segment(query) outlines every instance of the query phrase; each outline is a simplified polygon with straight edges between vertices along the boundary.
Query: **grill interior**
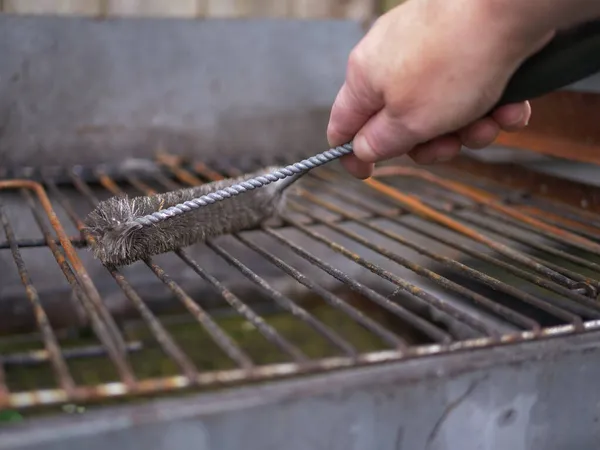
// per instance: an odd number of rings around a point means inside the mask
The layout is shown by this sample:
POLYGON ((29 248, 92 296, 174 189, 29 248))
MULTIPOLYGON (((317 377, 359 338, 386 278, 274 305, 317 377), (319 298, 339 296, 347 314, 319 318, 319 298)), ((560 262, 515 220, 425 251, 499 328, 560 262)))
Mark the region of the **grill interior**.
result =
POLYGON ((350 178, 334 163, 309 173, 284 215, 260 229, 224 237, 123 268, 107 268, 91 258, 86 237, 79 232, 84 217, 98 201, 117 194, 146 195, 258 169, 268 162, 255 160, 205 163, 160 154, 155 161, 139 161, 114 167, 79 167, 7 174, 0 180, 0 333, 0 404, 3 420, 18 420, 43 412, 79 412, 94 405, 161 393, 212 388, 244 382, 267 381, 283 377, 482 347, 596 329, 600 323, 600 306, 597 302, 600 246, 596 214, 450 168, 423 169, 408 165, 383 167, 375 178, 362 182, 350 178))

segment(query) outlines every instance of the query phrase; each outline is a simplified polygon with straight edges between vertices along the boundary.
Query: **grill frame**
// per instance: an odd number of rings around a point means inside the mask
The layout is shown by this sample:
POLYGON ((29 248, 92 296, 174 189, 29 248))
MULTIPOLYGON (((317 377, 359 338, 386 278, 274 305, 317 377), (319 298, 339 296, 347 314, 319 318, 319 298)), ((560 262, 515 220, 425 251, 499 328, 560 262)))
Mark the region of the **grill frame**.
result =
MULTIPOLYGON (((293 376, 471 350, 596 330, 600 327, 600 306, 584 295, 595 295, 595 284, 585 285, 539 266, 540 259, 530 260, 510 248, 503 254, 531 264, 528 280, 570 296, 566 303, 571 309, 567 315, 564 301, 553 306, 530 295, 516 291, 522 300, 544 305, 547 311, 571 320, 571 324, 543 327, 520 313, 498 304, 399 255, 369 242, 359 234, 344 229, 338 220, 322 219, 308 208, 307 204, 327 207, 342 218, 378 232, 466 274, 477 275, 478 271, 424 248, 357 216, 343 211, 308 191, 309 187, 321 192, 340 190, 348 180, 337 169, 323 168, 310 173, 299 198, 309 203, 302 204, 292 201, 292 209, 310 219, 310 223, 323 225, 409 269, 494 311, 507 320, 525 325, 525 330, 502 334, 469 313, 419 288, 326 238, 298 220, 284 217, 284 223, 327 245, 351 260, 417 296, 423 304, 439 308, 458 322, 484 333, 476 338, 457 339, 444 331, 433 344, 410 346, 336 297, 273 254, 242 235, 237 237, 240 242, 277 265, 302 284, 325 295, 327 302, 343 310, 395 344, 391 349, 359 354, 333 330, 323 325, 297 303, 283 295, 218 244, 208 243, 207 247, 268 292, 271 299, 290 310, 339 347, 347 355, 310 360, 275 330, 216 278, 208 273, 182 249, 177 256, 218 291, 225 301, 261 331, 264 336, 292 356, 292 362, 256 366, 231 338, 218 327, 199 303, 195 302, 157 263, 150 261, 145 263, 154 274, 172 289, 196 319, 211 332, 213 338, 238 365, 237 369, 201 373, 178 346, 120 271, 114 268, 106 268, 149 326, 163 349, 179 366, 181 374, 164 378, 136 380, 124 350, 125 346, 136 346, 124 339, 55 213, 42 185, 32 180, 0 181, 0 188, 22 189, 29 206, 33 208, 32 190, 50 219, 51 229, 38 214, 36 219, 50 248, 86 311, 94 317, 92 324, 100 341, 120 375, 121 381, 92 386, 76 386, 69 374, 55 338, 48 326, 42 336, 46 345, 46 357, 55 367, 60 388, 28 392, 8 392, 5 388, 1 398, 4 406, 25 408, 42 404, 61 404, 69 401, 86 402, 105 398, 155 394, 211 385, 222 385, 271 380, 293 376), (584 321, 572 312, 575 307, 588 312, 595 307, 597 319, 584 321), (52 237, 51 230, 56 233, 60 247, 52 237)), ((365 181, 361 188, 393 201, 381 217, 397 220, 410 212, 438 220, 451 214, 456 208, 434 210, 430 200, 404 194, 385 183, 389 171, 422 178, 428 183, 434 180, 445 188, 469 195, 483 206, 493 205, 502 212, 513 209, 500 203, 484 191, 465 191, 463 185, 442 176, 411 167, 394 166, 381 169, 382 178, 365 181), (390 208, 394 205, 401 207, 394 215, 390 208)), ((166 189, 202 182, 201 177, 209 181, 225 175, 236 175, 239 169, 230 169, 221 174, 208 163, 190 162, 165 153, 157 155, 157 163, 165 173, 151 176, 166 189)), ((277 228, 263 227, 263 232, 370 298, 375 299, 397 310, 399 304, 386 298, 311 254, 280 234, 277 228)), ((140 175, 127 172, 116 175, 104 165, 94 169, 99 184, 114 196, 122 193, 119 183, 125 183, 148 194, 153 193, 140 175)), ((80 230, 83 223, 51 176, 42 173, 40 179, 80 230)), ((73 184, 89 201, 91 209, 98 200, 83 175, 84 169, 69 170, 73 184)), ((479 273, 478 278, 493 288, 508 292, 515 292, 510 286, 479 273)), ((404 320, 421 320, 414 312, 401 305, 404 320)), ((458 230, 477 240, 482 236, 444 220, 458 230)), ((486 237, 482 242, 502 251, 507 249, 486 237)), ((512 218, 523 219, 530 226, 532 218, 514 213, 512 218)), ((31 302, 38 303, 34 289, 29 289, 31 302)), ((477 257, 497 261, 488 255, 472 252, 477 257)), ((563 243, 569 243, 561 233, 553 237, 563 243)), ((369 196, 355 199, 357 204, 365 203, 369 196)), ((13 364, 19 363, 19 355, 11 357, 13 364)), ((424 321, 435 332, 438 326, 424 321)), ((39 320, 44 324, 48 319, 42 314, 39 320)), ((526 272, 515 267, 517 274, 526 272)))
MULTIPOLYGON (((331 102, 342 81, 347 52, 365 31, 359 24, 346 21, 204 21, 197 23, 168 20, 118 20, 102 21, 43 17, 13 18, 0 17, 0 42, 5 64, 0 65, 0 115, 4 118, 0 146, 0 178, 22 178, 36 175, 25 163, 44 167, 59 159, 62 165, 116 161, 133 156, 148 157, 158 145, 204 159, 227 152, 240 159, 297 150, 327 148, 323 133, 331 102), (248 85, 236 90, 242 72, 248 85), (17 106, 46 105, 43 110, 17 106), (232 38, 238 45, 228 46, 232 38)), ((598 438, 598 398, 592 394, 599 375, 597 332, 574 333, 570 326, 549 329, 539 338, 517 343, 512 341, 481 347, 485 339, 454 347, 451 354, 433 354, 382 364, 390 352, 364 366, 242 388, 230 388, 224 392, 150 401, 138 406, 107 407, 81 415, 30 420, 0 429, 0 448, 60 449, 66 446, 164 449, 193 444, 200 448, 249 449, 279 448, 290 445, 302 448, 370 448, 375 442, 385 448, 474 448, 554 450, 573 447, 595 448, 598 438)), ((545 177, 515 166, 504 168, 462 160, 475 174, 501 180, 518 188, 502 200, 510 204, 521 200, 524 191, 555 199, 598 212, 598 189, 554 179, 550 186, 545 177)), ((44 351, 14 355, 13 362, 23 364, 49 360, 44 351)), ((584 90, 599 92, 597 76, 584 90)), ((99 353, 99 347, 80 349, 79 353, 99 353)), ((25 248, 40 245, 35 240, 23 243, 25 248)), ((559 151, 573 154, 567 142, 559 151)), ((137 342, 128 342, 134 352, 137 342)), ((77 236, 72 245, 82 244, 77 236)), ((575 136, 577 142, 588 137, 575 136)))
POLYGON ((108 445, 121 449, 148 448, 154 450, 165 450, 192 442, 200 449, 218 448, 230 450, 242 447, 257 450, 292 442, 299 447, 310 447, 320 442, 334 450, 344 450, 353 442, 364 443, 365 448, 376 440, 394 448, 441 449, 450 441, 469 449, 491 444, 493 449, 512 448, 519 450, 558 450, 575 442, 582 448, 593 449, 600 433, 597 429, 598 400, 589 390, 600 375, 599 331, 522 343, 338 371, 269 383, 258 387, 226 389, 222 392, 195 395, 182 399, 158 399, 144 404, 115 407, 83 414, 33 420, 2 431, 0 448, 59 449, 69 445, 101 450, 108 445), (486 412, 474 418, 473 413, 482 409, 486 412), (578 417, 577 421, 566 421, 564 417, 578 417))

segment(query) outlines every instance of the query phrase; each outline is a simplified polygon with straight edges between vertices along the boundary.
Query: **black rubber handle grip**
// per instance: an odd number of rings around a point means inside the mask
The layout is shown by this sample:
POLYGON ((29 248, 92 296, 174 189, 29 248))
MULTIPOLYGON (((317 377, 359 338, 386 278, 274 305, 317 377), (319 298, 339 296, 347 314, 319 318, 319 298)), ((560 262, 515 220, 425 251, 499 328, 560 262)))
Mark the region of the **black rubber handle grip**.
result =
POLYGON ((524 62, 515 73, 509 82, 501 98, 495 107, 532 99, 547 94, 588 77, 600 71, 600 20, 586 23, 573 29, 559 33, 543 48, 524 62))

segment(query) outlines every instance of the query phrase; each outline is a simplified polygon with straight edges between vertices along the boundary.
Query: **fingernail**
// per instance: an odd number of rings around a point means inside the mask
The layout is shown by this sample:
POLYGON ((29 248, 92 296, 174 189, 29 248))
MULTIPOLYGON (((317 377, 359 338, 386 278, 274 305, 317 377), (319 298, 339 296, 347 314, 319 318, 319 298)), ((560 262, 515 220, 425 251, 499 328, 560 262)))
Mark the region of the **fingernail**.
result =
MULTIPOLYGON (((508 125, 513 126, 517 125, 521 123, 525 115, 525 112, 523 111, 521 111, 521 113, 516 120, 512 121, 510 121, 512 122, 508 125)), ((524 124, 527 125, 527 124, 528 123, 524 124)))
POLYGON ((353 144, 354 152, 357 157, 362 160, 366 160, 371 161, 374 155, 374 153, 365 136, 360 135, 354 139, 353 144))

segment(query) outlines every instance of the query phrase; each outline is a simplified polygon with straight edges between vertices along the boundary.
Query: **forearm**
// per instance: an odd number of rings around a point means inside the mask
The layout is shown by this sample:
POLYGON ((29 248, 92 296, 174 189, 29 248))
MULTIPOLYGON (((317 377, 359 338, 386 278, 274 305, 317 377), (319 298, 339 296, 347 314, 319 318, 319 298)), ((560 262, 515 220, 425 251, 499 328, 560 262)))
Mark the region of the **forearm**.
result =
POLYGON ((559 30, 569 28, 590 20, 600 18, 600 0, 471 0, 484 3, 495 17, 502 17, 516 29, 525 32, 544 32, 550 30, 559 30))

